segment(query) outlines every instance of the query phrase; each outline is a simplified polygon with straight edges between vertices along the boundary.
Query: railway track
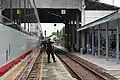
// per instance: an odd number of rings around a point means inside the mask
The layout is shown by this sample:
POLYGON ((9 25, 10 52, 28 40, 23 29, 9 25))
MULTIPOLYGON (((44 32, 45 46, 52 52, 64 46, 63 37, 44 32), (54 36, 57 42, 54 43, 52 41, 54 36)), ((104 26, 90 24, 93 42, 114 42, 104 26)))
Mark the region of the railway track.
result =
POLYGON ((76 75, 78 80, 112 80, 114 79, 110 79, 102 75, 94 70, 90 68, 88 67, 90 66, 87 66, 78 59, 75 57, 67 53, 59 51, 57 51, 55 52, 58 57, 67 65, 67 68, 68 66, 70 70, 71 69, 75 75, 76 75))
POLYGON ((30 72, 26 80, 39 80, 40 76, 40 72, 42 59, 42 54, 39 54, 30 72))

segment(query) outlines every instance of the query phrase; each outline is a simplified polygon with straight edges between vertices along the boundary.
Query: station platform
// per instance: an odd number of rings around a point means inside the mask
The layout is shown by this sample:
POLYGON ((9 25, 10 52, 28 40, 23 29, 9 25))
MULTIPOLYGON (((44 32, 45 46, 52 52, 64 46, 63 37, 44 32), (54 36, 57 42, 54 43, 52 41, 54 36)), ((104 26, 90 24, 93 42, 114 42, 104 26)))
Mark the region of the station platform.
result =
POLYGON ((85 54, 75 53, 70 53, 80 57, 81 58, 89 62, 98 66, 98 68, 111 75, 119 80, 120 80, 120 64, 117 64, 117 60, 113 58, 109 58, 109 59, 107 62, 104 56, 102 56, 99 58, 98 56, 94 56, 89 54, 85 54))
POLYGON ((52 57, 51 60, 52 63, 47 63, 47 56, 45 53, 43 64, 44 62, 43 67, 43 71, 42 80, 75 80, 77 79, 73 78, 64 66, 58 58, 59 57, 55 56, 56 60, 56 62, 52 62, 52 57))
MULTIPOLYGON (((51 61, 51 63, 47 63, 47 54, 45 52, 41 53, 39 52, 41 51, 33 51, 35 52, 31 52, 33 53, 27 57, 14 67, 3 76, 5 77, 1 77, 0 80, 27 80, 27 78, 26 78, 29 74, 30 70, 31 71, 33 64, 34 66, 35 60, 36 60, 38 55, 41 54, 42 56, 41 61, 40 59, 41 64, 40 67, 41 67, 39 71, 38 70, 39 74, 39 80, 75 80, 77 79, 73 78, 64 66, 57 56, 55 55, 56 62, 54 62, 52 61, 52 57, 50 57, 51 61)), ((33 80, 35 79, 31 79, 29 80, 33 80)))

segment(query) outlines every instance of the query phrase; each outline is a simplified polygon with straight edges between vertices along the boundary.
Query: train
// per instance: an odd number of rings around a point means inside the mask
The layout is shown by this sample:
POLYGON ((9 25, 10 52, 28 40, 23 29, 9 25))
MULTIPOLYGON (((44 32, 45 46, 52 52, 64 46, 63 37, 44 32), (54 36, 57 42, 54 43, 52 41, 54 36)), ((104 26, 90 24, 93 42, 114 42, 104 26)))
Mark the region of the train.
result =
POLYGON ((38 46, 39 46, 39 36, 34 35, 28 32, 23 29, 18 25, 14 23, 8 19, 2 16, 0 16, 0 38, 1 36, 0 41, 0 69, 1 71, 3 67, 8 64, 12 61, 16 59, 22 55, 25 54, 33 49, 38 46))

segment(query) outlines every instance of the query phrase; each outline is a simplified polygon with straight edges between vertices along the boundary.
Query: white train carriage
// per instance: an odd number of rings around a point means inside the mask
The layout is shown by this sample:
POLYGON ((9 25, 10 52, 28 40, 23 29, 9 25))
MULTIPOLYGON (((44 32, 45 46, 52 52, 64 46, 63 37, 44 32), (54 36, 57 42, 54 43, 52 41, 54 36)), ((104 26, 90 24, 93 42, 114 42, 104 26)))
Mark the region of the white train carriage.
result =
MULTIPOLYGON (((2 70, 3 67, 17 58, 23 54, 24 54, 30 51, 39 45, 39 37, 31 34, 23 30, 17 25, 12 23, 7 19, 3 17, 0 16, 0 70, 2 70)), ((0 73, 0 75, 2 75, 1 71, 0 73)), ((3 73, 4 75, 4 72, 3 73)))

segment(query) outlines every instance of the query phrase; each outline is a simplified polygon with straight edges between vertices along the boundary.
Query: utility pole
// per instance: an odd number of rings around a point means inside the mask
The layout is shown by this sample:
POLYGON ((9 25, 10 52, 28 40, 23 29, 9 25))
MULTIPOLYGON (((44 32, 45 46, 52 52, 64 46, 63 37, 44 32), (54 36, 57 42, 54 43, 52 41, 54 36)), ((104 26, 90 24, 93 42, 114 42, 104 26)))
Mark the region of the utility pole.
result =
POLYGON ((44 32, 45 37, 46 39, 46 29, 44 32))
POLYGON ((114 5, 114 0, 112 0, 112 4, 114 5))

